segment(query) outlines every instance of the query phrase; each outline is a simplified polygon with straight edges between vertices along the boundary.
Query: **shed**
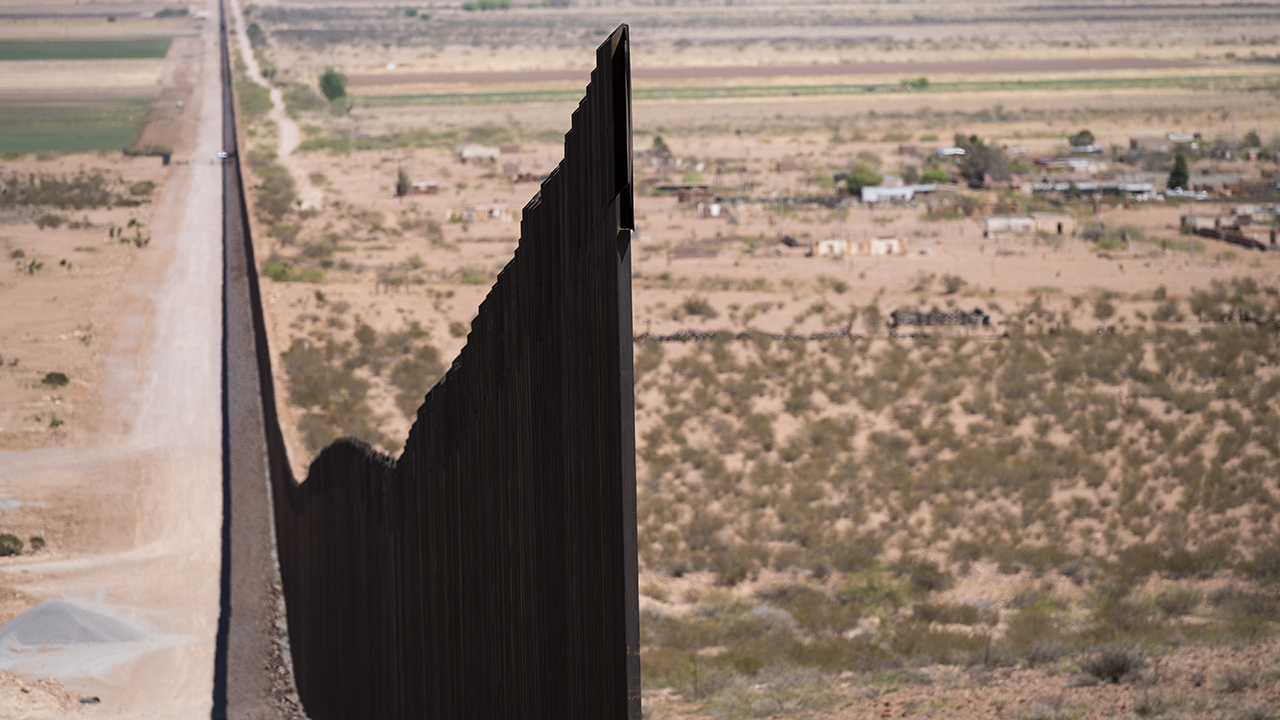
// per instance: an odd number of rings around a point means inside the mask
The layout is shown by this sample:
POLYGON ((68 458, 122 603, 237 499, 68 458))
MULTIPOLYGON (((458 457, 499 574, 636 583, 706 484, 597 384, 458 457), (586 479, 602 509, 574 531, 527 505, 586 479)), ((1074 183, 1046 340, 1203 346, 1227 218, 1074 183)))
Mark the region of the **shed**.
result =
POLYGON ((915 192, 914 186, 902 187, 866 186, 861 189, 861 198, 863 202, 872 203, 891 201, 909 201, 913 199, 915 192))
POLYGON ((1030 214, 1036 231, 1052 234, 1069 236, 1073 234, 1075 229, 1075 218, 1069 214, 1039 212, 1030 214))
POLYGON ((437 181, 419 181, 411 183, 411 194, 422 195, 437 195, 439 190, 437 181))
POLYGON ((867 254, 874 256, 893 255, 903 254, 903 247, 901 241, 895 237, 891 238, 872 238, 866 243, 867 254))
POLYGON ((991 237, 996 235, 1019 234, 1028 234, 1034 232, 1037 228, 1036 222, 1032 217, 1018 216, 990 216, 985 218, 984 227, 984 237, 991 237))
POLYGON ((501 150, 497 147, 478 145, 480 144, 470 144, 462 147, 459 151, 459 157, 462 163, 473 161, 495 161, 501 156, 501 150))
POLYGON ((843 256, 848 253, 849 245, 847 240, 841 239, 828 239, 815 242, 811 249, 810 255, 820 257, 827 257, 825 256, 838 257, 843 256))

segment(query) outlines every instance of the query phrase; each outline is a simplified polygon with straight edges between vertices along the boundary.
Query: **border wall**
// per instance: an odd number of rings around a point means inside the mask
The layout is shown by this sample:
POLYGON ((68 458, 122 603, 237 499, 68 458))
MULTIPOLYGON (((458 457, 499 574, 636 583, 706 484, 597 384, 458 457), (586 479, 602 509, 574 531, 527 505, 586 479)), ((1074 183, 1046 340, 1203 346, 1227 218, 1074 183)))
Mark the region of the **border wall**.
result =
MULTIPOLYGON (((257 273, 248 273, 279 564, 297 689, 311 718, 471 718, 640 719, 630 252, 633 221, 629 41, 624 24, 597 50, 597 66, 565 140, 565 157, 524 210, 519 248, 480 307, 464 348, 445 376, 427 395, 399 459, 378 453, 356 439, 341 439, 319 453, 302 484, 293 479, 278 421, 257 273)), ((246 226, 244 251, 250 268, 256 268, 246 226)))

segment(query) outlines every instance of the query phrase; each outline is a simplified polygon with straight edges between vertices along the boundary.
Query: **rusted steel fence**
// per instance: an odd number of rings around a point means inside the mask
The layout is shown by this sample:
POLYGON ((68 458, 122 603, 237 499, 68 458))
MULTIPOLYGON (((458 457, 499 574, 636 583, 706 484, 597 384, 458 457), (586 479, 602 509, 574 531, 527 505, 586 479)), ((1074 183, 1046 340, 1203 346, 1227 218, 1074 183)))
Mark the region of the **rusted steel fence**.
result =
POLYGON ((597 66, 565 140, 565 157, 523 212, 520 247, 481 306, 464 348, 444 378, 427 395, 399 459, 390 458, 355 440, 339 440, 321 452, 300 485, 291 476, 276 413, 268 349, 256 277, 250 277, 279 559, 297 687, 307 712, 312 718, 491 718, 618 719, 640 717, 637 595, 630 252, 633 223, 628 29, 622 25, 597 52, 597 66))

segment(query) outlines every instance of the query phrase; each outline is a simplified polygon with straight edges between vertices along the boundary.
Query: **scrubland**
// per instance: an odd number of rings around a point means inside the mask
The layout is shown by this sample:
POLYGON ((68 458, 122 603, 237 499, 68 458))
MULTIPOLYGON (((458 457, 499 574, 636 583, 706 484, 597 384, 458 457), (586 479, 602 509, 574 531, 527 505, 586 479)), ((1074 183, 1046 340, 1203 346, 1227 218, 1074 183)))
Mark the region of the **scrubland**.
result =
MULTIPOLYGON (((1180 232, 1180 216, 1273 202, 1279 131, 1267 8, 1098 6, 1096 16, 1059 6, 934 8, 911 5, 662 8, 478 11, 439 6, 355 9, 285 3, 250 9, 249 40, 305 138, 285 171, 265 89, 238 85, 261 274, 285 430, 297 473, 332 438, 354 434, 395 455, 421 398, 462 345, 479 300, 517 245, 519 210, 555 162, 577 91, 562 79, 513 89, 507 73, 588 66, 591 51, 616 19, 631 19, 637 69, 1039 58, 1164 58, 1190 64, 1157 70, 993 71, 908 87, 900 78, 636 81, 637 242, 633 243, 642 657, 646 715, 734 717, 1271 718, 1280 702, 1275 632, 1280 618, 1280 373, 1280 267, 1276 256, 1180 232), (1111 171, 1169 173, 1173 153, 1128 154, 1129 137, 1201 132, 1190 173, 1240 172, 1262 195, 1140 201, 1026 194, 1005 182, 970 188, 959 165, 932 155, 957 135, 1003 149, 1013 176, 1053 179, 1033 158, 1066 152, 1068 136, 1088 127, 1111 171), (842 195, 835 175, 862 169, 910 181, 932 171, 943 192, 911 203, 870 208, 842 195), (982 216, 1042 211, 1070 214, 1076 233, 983 238, 982 216), (978 327, 889 327, 893 310, 983 310, 992 324, 978 327), (902 256, 805 257, 809 242, 900 238, 902 256), (339 101, 322 100, 314 81, 328 65, 361 80, 339 101), (661 188, 702 184, 725 212, 713 218, 661 188), (512 145, 497 162, 460 163, 455 149, 464 144, 512 145), (396 197, 397 183, 435 181, 439 194, 396 197), (470 79, 396 80, 397 73, 480 72, 470 79), (1023 35, 1006 30, 999 13, 1026 14, 1023 35), (1250 131, 1259 152, 1250 160, 1238 151, 1250 131), (680 331, 698 331, 701 341, 671 342, 680 331), (831 340, 774 339, 827 332, 831 340)), ((1250 226, 1265 238, 1275 221, 1250 226)))

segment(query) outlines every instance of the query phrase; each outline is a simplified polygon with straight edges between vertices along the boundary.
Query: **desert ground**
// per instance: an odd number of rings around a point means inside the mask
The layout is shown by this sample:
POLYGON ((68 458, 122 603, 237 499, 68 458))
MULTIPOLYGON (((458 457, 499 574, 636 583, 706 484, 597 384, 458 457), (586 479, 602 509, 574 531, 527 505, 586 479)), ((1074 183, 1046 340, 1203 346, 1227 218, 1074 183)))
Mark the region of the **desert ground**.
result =
POLYGON ((0 6, 1 48, 19 55, 51 49, 61 60, 5 60, 5 112, 18 113, 15 126, 36 128, 0 159, 6 192, 0 235, 10 270, 0 285, 0 351, 5 359, 0 381, 0 494, 6 499, 0 529, 19 552, 2 560, 3 619, 7 621, 0 682, 0 715, 48 719, 89 713, 112 717, 197 717, 209 714, 218 605, 220 502, 219 340, 220 336, 220 102, 215 25, 195 18, 150 18, 163 7, 116 5, 97 15, 69 5, 37 9, 0 6), (121 155, 121 146, 145 152, 161 145, 172 154, 168 166, 156 155, 121 155), (110 117, 103 133, 100 118, 141 99, 141 113, 110 117), (155 54, 155 59, 102 61, 101 54, 155 54), (85 140, 109 143, 92 152, 74 152, 85 140), (158 52, 137 38, 164 38, 158 52), (88 45, 60 45, 68 37, 88 45))
MULTIPOLYGON (((396 456, 419 402, 463 345, 477 306, 518 245, 520 212, 555 165, 600 40, 621 21, 633 29, 636 225, 633 261, 644 705, 648 717, 1273 718, 1280 703, 1279 619, 1280 255, 1183 232, 1185 214, 1232 221, 1265 244, 1276 224, 1280 110, 1274 49, 1280 14, 1264 4, 917 3, 629 2, 466 11, 457 1, 406 5, 280 0, 230 5, 242 152, 284 432, 297 477, 328 441, 353 434, 396 456), (843 178, 861 173, 886 184, 934 185, 908 202, 864 203, 843 178), (989 325, 891 328, 892 311, 981 311, 989 325), (987 232, 986 218, 1036 213, 1070 218, 1064 231, 987 232), (1145 195, 1035 189, 1036 184, 1107 182, 1120 177, 1155 186, 1145 195), (1188 198, 1162 194, 1178 152, 1196 182, 1230 178, 1188 198), (935 151, 961 141, 995 158, 990 179, 935 151), (324 98, 318 79, 330 66, 346 77, 345 94, 324 98), (1070 138, 1085 129, 1098 152, 1072 154, 1070 138), (461 160, 465 145, 492 148, 497 159, 461 160), (894 254, 866 252, 884 237, 898 241, 894 254), (831 240, 850 251, 822 256, 831 240)), ((195 638, 90 679, 40 687, 49 708, 90 693, 123 717, 150 701, 201 713, 196 693, 160 699, 143 691, 138 667, 199 675, 210 641, 216 518, 170 514, 216 504, 213 447, 178 443, 205 436, 179 408, 216 404, 211 295, 207 178, 217 130, 205 124, 211 50, 200 7, 166 19, 64 3, 41 10, 0 5, 0 38, 175 38, 161 57, 45 59, 0 47, 0 96, 29 103, 7 123, 36 128, 58 101, 117 103, 95 116, 104 144, 128 133, 134 150, 172 149, 174 165, 99 148, 66 154, 22 146, 0 163, 0 175, 103 173, 108 192, 130 203, 72 211, 37 205, 8 211, 0 231, 12 269, 0 298, 21 312, 0 316, 0 497, 23 503, 0 510, 0 529, 24 542, 23 555, 2 560, 5 619, 50 598, 85 599, 147 621, 153 636, 195 638), (178 559, 191 581, 160 593, 149 568, 178 559)), ((0 697, 18 698, 39 673, 0 678, 0 697)))

